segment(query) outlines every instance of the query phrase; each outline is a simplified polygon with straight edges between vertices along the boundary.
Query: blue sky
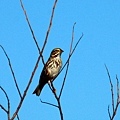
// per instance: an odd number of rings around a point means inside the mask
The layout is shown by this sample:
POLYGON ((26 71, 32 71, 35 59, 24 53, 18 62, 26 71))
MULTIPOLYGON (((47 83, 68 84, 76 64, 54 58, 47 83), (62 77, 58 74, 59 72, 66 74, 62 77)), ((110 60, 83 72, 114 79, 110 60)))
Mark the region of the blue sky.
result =
MULTIPOLYGON (((56 7, 55 14, 52 27, 44 53, 43 54, 46 62, 50 53, 53 48, 58 47, 62 48, 64 52, 62 56, 63 64, 66 62, 68 55, 69 49, 72 33, 72 27, 75 21, 77 23, 75 29, 74 46, 83 32, 84 36, 72 57, 70 63, 69 72, 67 77, 66 82, 61 99, 61 103, 64 115, 64 120, 109 120, 107 109, 109 104, 111 109, 111 99, 110 86, 106 70, 103 64, 106 64, 109 69, 114 87, 115 92, 116 94, 116 81, 115 77, 117 73, 119 80, 120 78, 120 23, 119 25, 120 17, 120 1, 106 0, 78 0, 72 1, 64 0, 66 1, 59 0, 56 7)), ((33 39, 21 8, 19 0, 14 0, 10 1, 6 0, 4 1, 0 1, 0 43, 5 49, 10 58, 14 72, 20 88, 21 92, 23 93, 31 75, 34 66, 38 56, 38 52, 33 40, 33 39)), ((31 94, 38 83, 39 76, 43 66, 41 61, 37 70, 22 107, 20 108, 19 116, 21 120, 39 120, 60 120, 59 112, 56 108, 40 103, 40 98, 44 101, 47 101, 56 104, 54 97, 49 89, 48 85, 46 85, 39 98, 31 94)), ((42 47, 48 26, 51 13, 52 6, 54 1, 44 0, 29 1, 23 0, 24 6, 26 10, 31 24, 40 47, 42 47)), ((15 87, 11 73, 8 64, 7 59, 0 48, 0 84, 7 92, 10 99, 11 105, 11 116, 16 108, 19 102, 19 97, 15 87)), ((64 74, 64 70, 55 81, 54 84, 56 88, 58 93, 60 89, 64 74)), ((7 103, 4 94, 0 90, 0 103, 6 107, 7 107, 7 103)), ((6 115, 0 108, 0 119, 5 120, 7 119, 6 115)), ((120 117, 120 107, 119 109, 115 120, 118 120, 120 117)))

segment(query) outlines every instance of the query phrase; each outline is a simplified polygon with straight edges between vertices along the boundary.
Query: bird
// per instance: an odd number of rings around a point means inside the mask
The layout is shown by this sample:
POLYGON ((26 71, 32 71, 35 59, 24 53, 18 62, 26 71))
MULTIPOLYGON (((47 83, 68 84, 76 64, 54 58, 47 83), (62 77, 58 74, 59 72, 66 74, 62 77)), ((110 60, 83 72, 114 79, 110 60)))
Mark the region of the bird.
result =
POLYGON ((44 66, 40 75, 39 82, 33 93, 34 94, 36 94, 36 96, 39 96, 43 88, 46 84, 54 81, 54 79, 58 74, 59 73, 62 66, 62 61, 61 56, 62 52, 65 52, 60 48, 54 48, 51 52, 50 56, 44 66))

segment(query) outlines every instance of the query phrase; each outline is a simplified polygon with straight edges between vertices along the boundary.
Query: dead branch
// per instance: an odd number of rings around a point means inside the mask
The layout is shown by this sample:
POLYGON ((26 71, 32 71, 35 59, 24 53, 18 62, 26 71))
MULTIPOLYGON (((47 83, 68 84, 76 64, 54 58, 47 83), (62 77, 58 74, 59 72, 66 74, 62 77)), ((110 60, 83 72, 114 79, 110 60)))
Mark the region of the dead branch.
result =
POLYGON ((26 11, 22 2, 22 0, 20 0, 20 3, 25 16, 27 22, 33 37, 33 39, 40 54, 40 49, 38 43, 34 34, 34 32, 32 28, 29 20, 27 15, 26 11))
POLYGON ((119 85, 119 81, 117 76, 116 74, 117 86, 117 103, 120 103, 120 96, 119 85))
POLYGON ((54 4, 53 5, 52 12, 49 25, 48 29, 46 33, 46 35, 43 46, 41 52, 42 54, 43 52, 47 42, 48 38, 51 28, 53 19, 56 6, 56 5, 58 1, 59 0, 55 0, 54 4))
POLYGON ((8 111, 0 104, 1 109, 5 112, 7 113, 8 111))
POLYGON ((62 94, 63 88, 65 84, 65 81, 67 76, 69 65, 70 56, 72 51, 73 42, 74 38, 74 28, 76 23, 74 23, 72 33, 72 38, 70 48, 70 52, 69 53, 67 65, 65 74, 64 78, 60 92, 59 96, 59 100, 62 94))
POLYGON ((61 120, 64 120, 63 115, 62 109, 61 106, 60 100, 55 91, 54 92, 55 88, 53 84, 53 82, 51 82, 52 91, 54 95, 57 102, 59 111, 60 113, 61 120))
POLYGON ((21 6, 25 15, 26 19, 27 22, 31 32, 36 45, 40 55, 39 56, 36 63, 32 73, 30 79, 26 88, 22 97, 22 98, 19 103, 16 110, 13 115, 11 119, 11 120, 15 120, 14 119, 18 113, 26 96, 28 90, 32 82, 32 80, 37 69, 40 59, 41 56, 42 60, 42 61, 45 66, 44 60, 42 54, 44 49, 47 42, 48 36, 50 31, 50 27, 51 29, 53 19, 55 7, 56 7, 57 0, 54 2, 52 13, 49 27, 48 28, 45 40, 44 44, 41 51, 40 50, 39 46, 36 39, 33 31, 30 23, 27 15, 26 11, 22 2, 22 0, 20 0, 21 6))
POLYGON ((17 119, 20 120, 19 116, 18 115, 17 113, 17 119))
MULTIPOLYGON (((47 32, 46 31, 46 35, 43 46, 41 50, 41 52, 38 44, 38 43, 35 36, 34 32, 32 28, 26 12, 26 11, 22 2, 22 0, 20 0, 21 7, 23 11, 27 22, 29 27, 34 41, 39 52, 39 56, 37 60, 34 68, 29 81, 28 82, 28 83, 24 91, 23 95, 21 95, 20 91, 15 78, 14 72, 11 65, 10 60, 3 47, 1 45, 1 47, 3 50, 7 58, 9 63, 9 68, 10 66, 11 70, 16 86, 21 99, 20 100, 20 101, 13 115, 10 119, 10 113, 9 115, 10 110, 10 106, 9 99, 6 97, 8 101, 8 112, 1 104, 0 106, 4 111, 8 113, 8 120, 13 120, 14 120, 16 116, 18 120, 19 120, 19 118, 18 113, 27 94, 29 88, 31 84, 36 71, 41 57, 42 59, 42 61, 45 66, 44 58, 43 60, 43 55, 42 55, 48 40, 48 38, 52 25, 54 14, 56 6, 58 0, 55 0, 53 5, 52 12, 51 16, 50 21, 47 32)), ((57 101, 57 104, 59 105, 56 105, 46 102, 41 101, 41 102, 58 108, 60 113, 61 120, 63 120, 63 114, 60 101, 60 96, 61 98, 62 93, 66 78, 68 72, 69 64, 70 59, 74 52, 76 48, 83 36, 83 33, 82 35, 79 39, 75 45, 75 46, 72 50, 74 35, 74 28, 75 24, 74 23, 72 35, 72 39, 71 43, 70 50, 68 58, 66 62, 59 73, 60 75, 60 73, 65 67, 67 64, 66 71, 63 82, 59 97, 57 95, 55 91, 55 88, 52 82, 51 85, 52 89, 51 89, 57 101)), ((4 93, 6 94, 4 95, 7 95, 5 91, 4 90, 3 88, 4 93)))
POLYGON ((112 97, 112 107, 114 112, 114 97, 113 86, 112 82, 108 69, 106 65, 105 64, 105 68, 106 68, 109 79, 109 80, 111 87, 111 91, 112 95, 111 93, 112 97))
POLYGON ((42 101, 40 98, 40 102, 45 104, 50 105, 54 107, 57 107, 58 109, 58 106, 54 104, 48 102, 42 101))
POLYGON ((8 105, 7 111, 0 103, 0 107, 7 113, 8 119, 9 120, 10 120, 10 103, 9 98, 5 90, 0 86, 0 88, 3 92, 4 93, 7 100, 7 107, 8 105))
POLYGON ((70 55, 63 66, 58 74, 54 79, 56 79, 56 78, 62 71, 66 66, 68 63, 68 62, 76 49, 79 43, 83 37, 83 32, 81 36, 75 45, 70 55))
POLYGON ((23 11, 27 22, 30 29, 31 33, 33 37, 33 39, 35 43, 39 53, 42 59, 43 64, 45 65, 44 59, 42 54, 40 50, 40 48, 36 39, 34 32, 32 28, 28 17, 26 11, 22 2, 22 0, 20 0, 21 7, 23 11))
POLYGON ((119 81, 117 76, 116 74, 117 86, 117 95, 116 106, 115 103, 114 93, 112 81, 110 75, 109 71, 106 65, 105 64, 105 68, 106 68, 109 79, 111 89, 112 103, 112 114, 110 113, 109 106, 108 107, 108 111, 109 119, 112 120, 113 120, 116 115, 120 102, 120 98, 119 87, 119 81))
POLYGON ((22 97, 22 96, 19 88, 17 82, 14 72, 12 66, 10 59, 7 54, 5 50, 1 44, 0 46, 2 49, 8 61, 11 72, 15 83, 15 85, 17 89, 18 93, 20 97, 21 99, 22 97))
POLYGON ((33 71, 27 86, 22 97, 22 98, 19 103, 17 108, 12 117, 11 120, 15 120, 14 119, 18 113, 20 109, 25 98, 28 90, 30 86, 30 85, 32 82, 32 80, 36 71, 40 60, 40 56, 39 56, 36 63, 33 71))
POLYGON ((53 82, 52 82, 48 84, 50 89, 54 95, 55 98, 57 102, 57 105, 54 105, 50 103, 46 102, 41 101, 43 102, 41 103, 44 103, 58 108, 60 113, 61 120, 64 120, 63 114, 61 106, 60 97, 61 97, 65 82, 66 78, 68 72, 69 64, 70 59, 76 48, 81 39, 82 39, 83 35, 82 33, 82 35, 79 39, 75 45, 75 47, 74 47, 72 51, 72 49, 74 37, 74 28, 76 23, 74 23, 72 33, 72 38, 70 46, 70 50, 68 58, 66 62, 57 76, 60 74, 60 73, 65 67, 67 65, 65 74, 62 85, 59 96, 57 96, 55 86, 54 88, 53 82))

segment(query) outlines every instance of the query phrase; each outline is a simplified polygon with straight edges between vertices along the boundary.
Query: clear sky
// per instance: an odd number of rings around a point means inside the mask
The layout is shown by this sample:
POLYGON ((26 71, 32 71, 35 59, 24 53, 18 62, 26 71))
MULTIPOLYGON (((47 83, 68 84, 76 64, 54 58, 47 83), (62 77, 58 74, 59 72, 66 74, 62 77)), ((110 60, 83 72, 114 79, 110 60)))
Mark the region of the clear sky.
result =
MULTIPOLYGON (((64 120, 109 120, 107 109, 109 104, 111 111, 111 97, 109 80, 107 74, 104 64, 106 64, 110 72, 115 92, 116 94, 116 81, 115 77, 117 73, 120 82, 120 0, 66 0, 58 0, 52 27, 44 53, 43 54, 46 62, 50 53, 53 48, 58 47, 62 48, 64 52, 62 56, 63 64, 66 62, 68 55, 69 49, 72 33, 72 27, 75 21, 77 23, 75 29, 74 46, 83 32, 84 36, 72 57, 70 63, 69 72, 67 77, 66 82, 61 99, 61 103, 64 115, 64 120)), ((33 69, 38 56, 38 52, 33 40, 32 36, 27 23, 25 17, 21 8, 19 0, 0 0, 0 43, 5 49, 10 58, 15 75, 21 91, 23 93, 31 75, 33 69)), ((43 66, 41 62, 40 63, 37 70, 27 94, 26 98, 19 112, 20 120, 60 120, 59 112, 56 108, 41 103, 40 98, 45 101, 56 104, 54 97, 49 88, 48 85, 45 86, 39 98, 31 94, 38 83, 39 76, 43 66)), ((54 1, 46 0, 39 0, 31 1, 23 0, 24 6, 26 10, 31 24, 40 47, 42 47, 48 26, 50 18, 52 6, 54 1)), ((11 116, 16 108, 20 100, 17 92, 15 86, 8 64, 7 59, 0 48, 0 84, 6 91, 10 99, 11 107, 11 116)), ((54 84, 59 94, 64 75, 64 70, 55 81, 54 84)), ((1 90, 0 92, 0 104, 7 108, 7 102, 5 96, 1 90)), ((7 119, 6 115, 0 108, 0 119, 5 120, 7 119)), ((120 109, 119 107, 115 120, 120 120, 120 109)))

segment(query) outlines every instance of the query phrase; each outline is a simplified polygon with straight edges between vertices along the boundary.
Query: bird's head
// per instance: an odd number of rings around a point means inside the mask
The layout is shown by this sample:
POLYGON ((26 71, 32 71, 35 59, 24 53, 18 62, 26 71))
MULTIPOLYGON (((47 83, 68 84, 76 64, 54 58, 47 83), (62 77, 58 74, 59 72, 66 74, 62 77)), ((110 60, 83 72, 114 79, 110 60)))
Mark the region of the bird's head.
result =
POLYGON ((56 48, 54 49, 53 49, 50 55, 50 57, 54 57, 61 56, 62 52, 65 52, 60 48, 56 48))

